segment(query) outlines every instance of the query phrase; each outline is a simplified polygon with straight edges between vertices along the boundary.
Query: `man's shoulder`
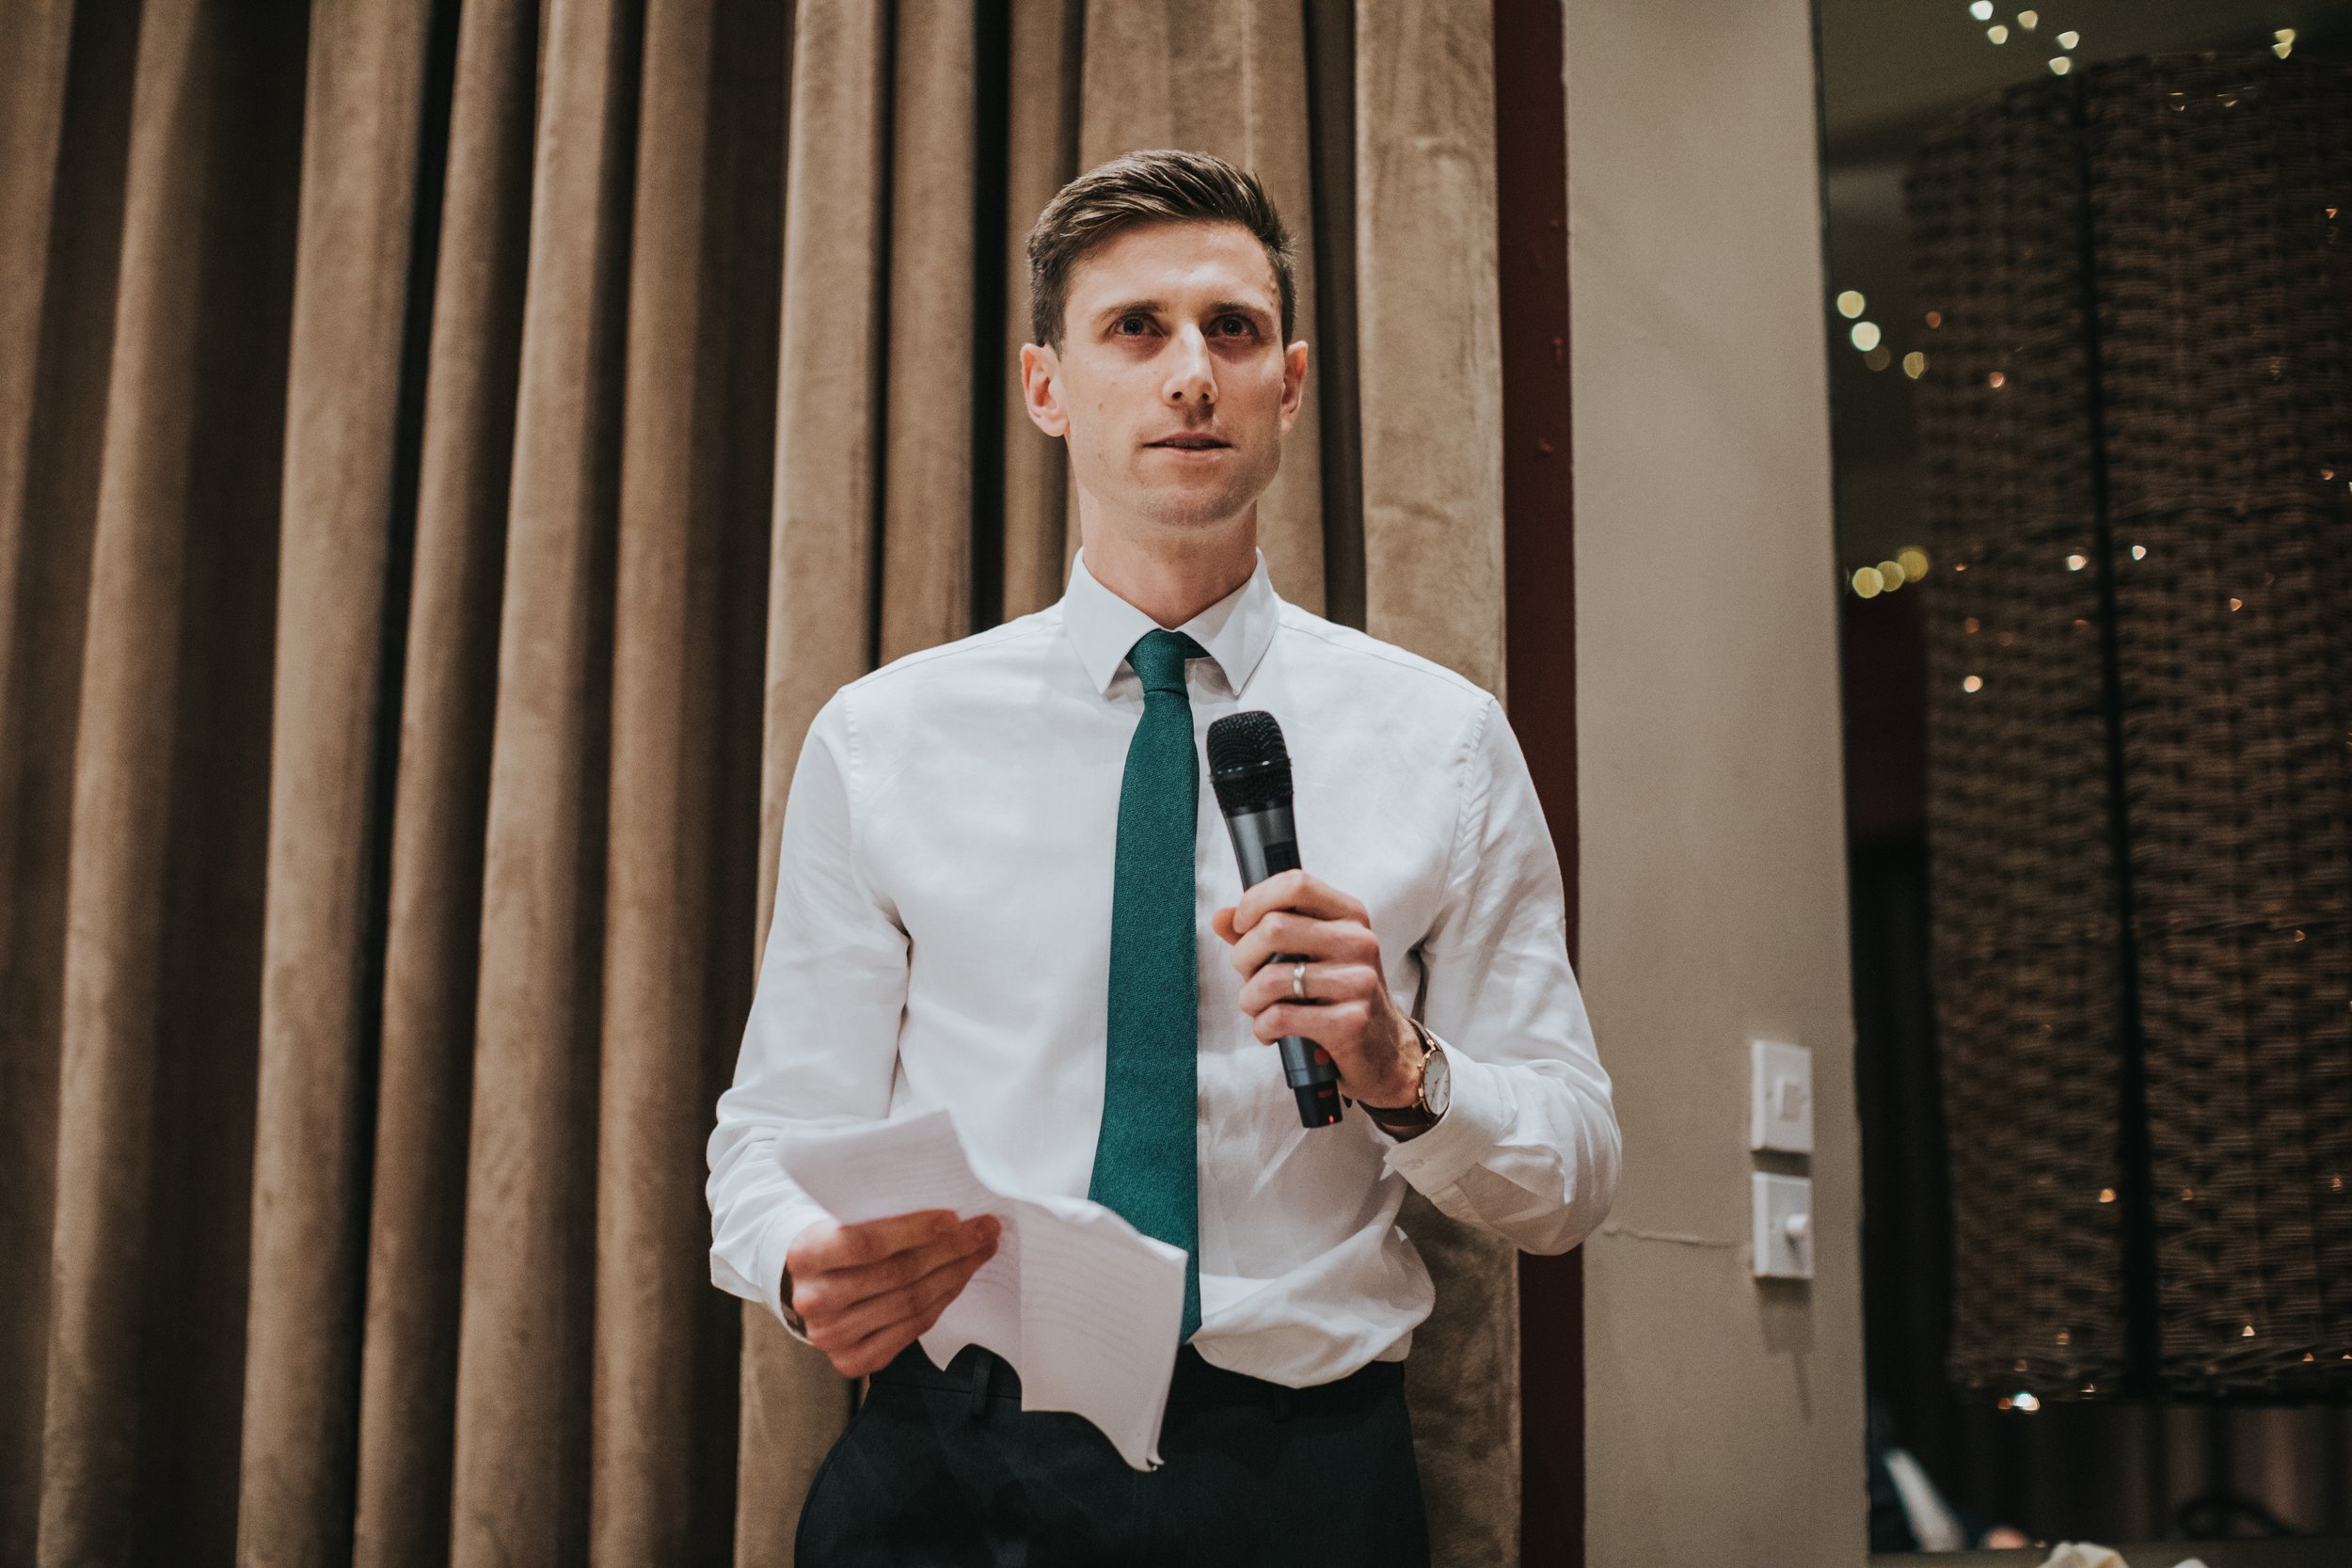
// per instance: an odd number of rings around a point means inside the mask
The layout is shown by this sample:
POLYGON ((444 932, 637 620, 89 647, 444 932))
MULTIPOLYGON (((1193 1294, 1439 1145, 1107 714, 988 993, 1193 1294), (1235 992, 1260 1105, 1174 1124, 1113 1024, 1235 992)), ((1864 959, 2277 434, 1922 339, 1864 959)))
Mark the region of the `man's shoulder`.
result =
POLYGON ((1445 665, 1412 651, 1284 601, 1280 606, 1280 633, 1292 639, 1295 657, 1324 666, 1358 689, 1367 688, 1451 713, 1468 715, 1482 712, 1496 700, 1486 689, 1445 665))
POLYGON ((990 711, 1039 689, 1062 641, 1057 606, 966 636, 904 655, 838 687, 815 718, 815 729, 839 734, 843 742, 870 756, 949 722, 985 721, 990 711))
POLYGON ((1060 629, 1058 606, 1013 619, 962 638, 905 654, 844 685, 837 695, 867 705, 922 701, 989 684, 1010 669, 1032 664, 1050 647, 1049 637, 1060 629))

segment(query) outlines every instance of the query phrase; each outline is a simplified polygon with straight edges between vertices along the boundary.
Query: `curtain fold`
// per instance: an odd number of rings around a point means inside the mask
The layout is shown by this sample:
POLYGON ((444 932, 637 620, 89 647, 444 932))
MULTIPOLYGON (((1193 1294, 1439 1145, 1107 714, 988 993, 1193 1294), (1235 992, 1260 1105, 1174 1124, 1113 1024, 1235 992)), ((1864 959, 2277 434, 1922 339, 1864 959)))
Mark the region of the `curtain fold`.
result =
POLYGON ((332 1561, 346 1550, 354 1453, 366 1159, 364 1075, 369 1066, 373 816, 381 646, 394 499, 404 337, 429 12, 399 8, 326 8, 310 37, 289 365, 269 808, 239 1522, 241 1554, 255 1561, 299 1563, 332 1561))
POLYGON ((462 1258, 484 843, 528 232, 537 28, 534 8, 470 5, 461 12, 443 150, 445 179, 436 252, 407 608, 400 661, 398 755, 389 816, 389 880, 372 1170, 353 1560, 361 1568, 394 1568, 443 1560, 448 1547, 462 1258))
POLYGON ((58 1101, 66 891, 75 729, 115 292, 135 26, 113 8, 87 19, 35 0, 0 4, 0 30, 17 45, 0 58, 0 1250, 14 1271, 13 1288, 0 1292, 0 1561, 34 1560, 41 1484, 58 1101))
POLYGON ((1483 7, 1359 7, 1357 30, 1357 248, 1359 387, 1367 630, 1447 664, 1501 696, 1504 671, 1501 482, 1501 399, 1491 16, 1483 7))
POLYGON ((707 1287, 702 1151, 712 1102, 731 1075, 735 1026, 749 1007, 753 974, 744 960, 757 870, 742 847, 756 839, 769 482, 773 457, 783 92, 787 38, 775 9, 661 0, 648 8, 632 252, 614 619, 613 731, 598 1156, 592 1558, 604 1562, 723 1560, 733 1530, 739 1319, 733 1301, 707 1287))
POLYGON ((695 1386, 686 1352, 701 1336, 691 1263, 692 1173, 705 1029, 701 978, 710 934, 711 863, 698 827, 713 810, 707 754, 697 742, 717 720, 712 567, 721 519, 693 487, 694 471, 714 457, 707 407, 695 396, 708 293, 702 234, 714 206, 705 169, 713 113, 711 7, 691 1, 648 6, 632 236, 614 623, 612 731, 598 1131, 592 1422, 592 1540, 596 1558, 658 1562, 684 1558, 692 1530, 692 1475, 661 1460, 691 1446, 695 1386))
POLYGON ((456 1564, 580 1560, 585 1553, 599 1017, 619 381, 637 70, 635 21, 616 0, 562 0, 549 7, 542 57, 530 248, 516 404, 485 857, 457 1385, 451 1559, 456 1564))
POLYGON ((894 40, 886 341, 905 350, 880 356, 883 381, 882 430, 899 435, 883 442, 881 662, 961 637, 971 631, 972 460, 976 387, 974 381, 977 133, 975 63, 977 18, 974 0, 899 0, 894 40))
POLYGON ((69 835, 51 1291, 38 1554, 50 1561, 103 1561, 159 1554, 177 1537, 202 1544, 186 1560, 224 1560, 233 1535, 243 1361, 279 457, 305 18, 293 7, 162 0, 142 9, 132 82, 131 136, 121 195, 122 238, 87 596, 69 835))
POLYGON ((1003 390, 1003 515, 1002 614, 1008 620, 1057 602, 1066 579, 1067 462, 1057 444, 1041 438, 1027 419, 1020 387, 1018 349, 1031 340, 1026 236, 1033 220, 1058 189, 1078 172, 1079 63, 1083 57, 1085 0, 1011 0, 1006 140, 1005 305, 999 377, 1003 390))
MULTIPOLYGON (((1277 586, 1494 685, 1501 673, 1499 467, 1491 420, 1424 412, 1495 409, 1492 135, 1484 12, 1290 1, 801 0, 794 14, 702 0, 441 0, 432 8, 0 0, 0 1238, 36 1283, 0 1301, 0 1560, 109 1563, 771 1563, 788 1560, 801 1497, 852 1402, 823 1358, 708 1286, 701 1145, 731 1065, 771 909, 785 791, 809 719, 836 688, 886 660, 1053 602, 1077 539, 1062 451, 1026 423, 1012 354, 1028 337, 1025 238, 1039 208, 1078 167, 1136 146, 1197 146, 1256 167, 1295 234, 1309 400, 1261 515, 1277 586)), ((1440 1279, 1440 1311, 1415 1346, 1416 1410, 1441 1561, 1493 1563, 1517 1551, 1517 1338, 1510 1258, 1415 1207, 1409 1222, 1440 1279)))

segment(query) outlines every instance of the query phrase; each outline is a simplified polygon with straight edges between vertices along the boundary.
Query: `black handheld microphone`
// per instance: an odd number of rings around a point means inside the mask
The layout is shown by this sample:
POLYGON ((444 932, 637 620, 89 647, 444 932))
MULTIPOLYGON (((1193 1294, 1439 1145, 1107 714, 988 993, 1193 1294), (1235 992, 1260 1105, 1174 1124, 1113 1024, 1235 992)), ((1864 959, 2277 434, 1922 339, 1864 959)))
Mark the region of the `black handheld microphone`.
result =
MULTIPOLYGON (((1279 725, 1269 713, 1253 709, 1215 720, 1207 732, 1206 748, 1214 786, 1232 839, 1244 888, 1300 865, 1292 809, 1293 784, 1290 761, 1279 725)), ((1336 1125, 1342 1118, 1338 1069, 1326 1050, 1310 1039, 1285 1036, 1279 1044, 1287 1083, 1294 1092, 1304 1127, 1336 1125)), ((1296 955, 1279 955, 1268 961, 1278 964, 1306 961, 1296 955)))

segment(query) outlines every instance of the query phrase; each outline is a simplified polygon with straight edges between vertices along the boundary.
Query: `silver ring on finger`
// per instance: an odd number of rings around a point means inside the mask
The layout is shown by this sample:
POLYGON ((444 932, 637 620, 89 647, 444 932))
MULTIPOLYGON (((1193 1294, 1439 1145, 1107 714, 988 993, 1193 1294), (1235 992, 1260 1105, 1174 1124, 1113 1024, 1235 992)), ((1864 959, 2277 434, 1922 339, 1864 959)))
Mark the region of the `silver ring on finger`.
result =
POLYGON ((1304 960, 1294 963, 1293 989, 1294 999, 1300 1002, 1309 1001, 1305 981, 1306 964, 1304 960))

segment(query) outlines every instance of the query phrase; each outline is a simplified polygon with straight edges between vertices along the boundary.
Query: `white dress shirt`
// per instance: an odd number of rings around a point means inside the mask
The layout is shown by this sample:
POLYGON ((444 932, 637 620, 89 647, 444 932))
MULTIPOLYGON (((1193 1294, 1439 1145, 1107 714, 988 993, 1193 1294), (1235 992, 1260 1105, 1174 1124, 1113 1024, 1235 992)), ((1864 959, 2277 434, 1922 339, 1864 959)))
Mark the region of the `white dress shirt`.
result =
MULTIPOLYGON (((1275 1049, 1256 1039, 1212 912, 1240 897, 1237 864, 1203 761, 1197 824, 1200 1354, 1214 1365, 1296 1387, 1335 1380, 1375 1359, 1402 1359, 1434 1300, 1429 1274, 1395 1220, 1408 1182, 1447 1213, 1536 1253, 1559 1253, 1584 1239, 1610 1208, 1621 1154, 1610 1087, 1565 953, 1563 879, 1522 754, 1495 698, 1441 666, 1281 601, 1261 558, 1248 582, 1182 626, 1210 656, 1186 665, 1197 747, 1218 716, 1261 707, 1280 721, 1293 762, 1299 847, 1306 869, 1368 907, 1392 998, 1437 1035, 1452 1067, 1452 1106, 1434 1128, 1398 1142, 1352 1108, 1336 1127, 1302 1129, 1275 1049)), ((1103 1107, 1116 821, 1126 755, 1144 701, 1125 655, 1154 622, 1091 578, 1081 555, 1060 603, 964 640, 908 656, 839 689, 811 723, 788 794, 773 918, 733 1085, 720 1099, 708 1153, 714 1283, 775 1310, 788 1246, 823 1211, 782 1173, 772 1149, 777 1132, 951 1109, 981 1175, 1013 1191, 1087 1195, 1103 1107)))

